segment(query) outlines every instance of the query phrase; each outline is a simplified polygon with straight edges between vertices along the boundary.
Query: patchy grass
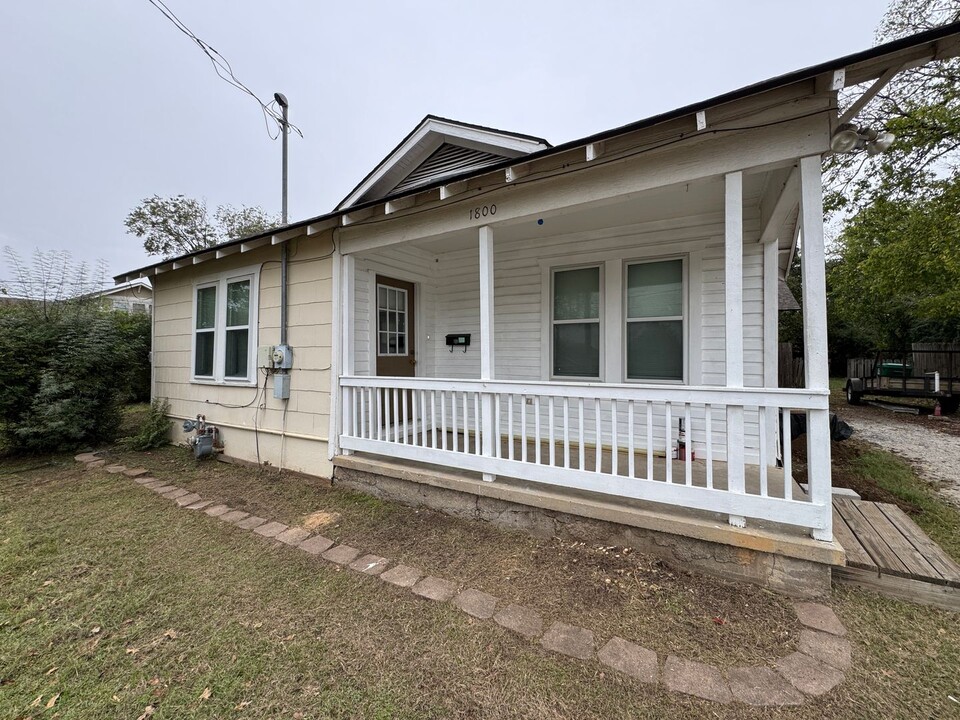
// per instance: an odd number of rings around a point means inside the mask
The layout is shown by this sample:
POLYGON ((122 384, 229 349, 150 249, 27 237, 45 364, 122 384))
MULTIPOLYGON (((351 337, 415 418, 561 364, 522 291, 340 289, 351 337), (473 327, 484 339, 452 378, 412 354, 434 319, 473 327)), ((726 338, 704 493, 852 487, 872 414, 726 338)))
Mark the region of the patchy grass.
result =
MULTIPOLYGON (((955 559, 960 560, 960 509, 941 498, 934 487, 919 477, 911 465, 893 453, 866 442, 852 438, 832 445, 831 452, 833 486, 854 489, 864 500, 896 504, 903 510, 936 542, 955 559)), ((806 472, 806 443, 794 443, 793 448, 794 466, 799 477, 806 472)))
MULTIPOLYGON (((344 571, 201 514, 184 511, 124 478, 82 470, 70 460, 47 459, 48 466, 1 464, 0 499, 0 717, 137 718, 152 707, 152 718, 584 718, 778 717, 795 718, 863 718, 866 708, 877 717, 944 717, 956 711, 946 695, 957 692, 955 670, 960 664, 960 628, 951 614, 878 598, 858 590, 837 590, 833 605, 850 630, 855 664, 844 683, 824 698, 775 712, 748 707, 714 705, 621 678, 595 662, 584 663, 553 655, 489 622, 476 622, 449 606, 432 604, 376 580, 344 571)), ((607 572, 600 557, 583 548, 571 548, 492 530, 479 524, 419 513, 379 501, 369 502, 299 480, 269 478, 241 468, 209 464, 192 468, 185 464, 176 482, 207 494, 215 487, 267 512, 286 521, 320 509, 342 515, 325 533, 333 536, 384 525, 397 529, 378 536, 370 529, 364 540, 419 533, 402 552, 422 543, 429 559, 444 545, 448 567, 466 569, 459 557, 497 556, 516 547, 558 560, 538 561, 542 599, 531 605, 552 613, 551 584, 567 603, 571 587, 587 588, 607 572)), ((634 603, 653 618, 665 615, 673 602, 688 610, 704 591, 695 577, 676 575, 669 603, 628 590, 634 603)), ((695 633, 658 640, 688 657, 699 658, 695 633)), ((144 457, 174 478, 175 450, 144 457)), ((745 637, 731 635, 706 655, 724 650, 734 659, 745 637)), ((730 594, 751 597, 749 588, 730 586, 730 594)), ((620 608, 604 605, 604 613, 617 614, 620 608)), ((706 648, 714 641, 700 632, 706 648)), ((596 599, 588 593, 581 608, 596 599)))
POLYGON ((179 485, 252 514, 314 529, 330 538, 408 564, 438 576, 455 578, 510 602, 531 606, 556 620, 586 626, 603 635, 624 634, 658 652, 700 656, 703 661, 725 666, 766 662, 794 647, 800 629, 792 609, 780 596, 756 587, 738 585, 675 571, 654 558, 625 549, 541 539, 423 509, 415 509, 360 493, 329 487, 329 483, 218 462, 196 462, 183 448, 167 447, 151 453, 111 453, 111 459, 131 467, 141 465, 159 477, 172 478, 179 485), (333 522, 317 523, 317 513, 326 513, 333 522))
POLYGON ((911 466, 890 452, 880 449, 868 449, 853 460, 852 470, 913 508, 912 517, 925 532, 955 559, 960 559, 960 510, 942 500, 931 486, 918 477, 911 466))

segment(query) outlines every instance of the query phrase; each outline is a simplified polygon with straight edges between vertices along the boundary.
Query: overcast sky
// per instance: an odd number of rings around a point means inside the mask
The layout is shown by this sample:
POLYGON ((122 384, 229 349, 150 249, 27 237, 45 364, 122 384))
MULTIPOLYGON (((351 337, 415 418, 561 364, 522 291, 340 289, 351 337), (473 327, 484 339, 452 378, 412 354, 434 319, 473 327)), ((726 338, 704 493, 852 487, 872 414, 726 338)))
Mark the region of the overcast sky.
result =
MULTIPOLYGON (((556 144, 631 122, 767 78, 867 48, 887 0, 839 3, 834 0, 663 2, 534 2, 489 0, 485 2, 317 2, 222 0, 165 0, 170 8, 199 36, 229 60, 238 78, 265 99, 282 90, 290 100, 291 118, 306 137, 291 139, 290 216, 293 221, 327 212, 428 113, 543 137, 556 144)), ((182 194, 206 199, 208 204, 257 205, 280 212, 280 143, 269 138, 257 103, 220 80, 201 51, 145 0, 0 2, 0 93, 5 105, 1 134, 0 242, 27 257, 36 249, 68 249, 78 261, 106 260, 113 275, 154 262, 122 225, 127 212, 146 196, 182 194)), ((10 277, 5 259, 0 259, 0 278, 10 277)))

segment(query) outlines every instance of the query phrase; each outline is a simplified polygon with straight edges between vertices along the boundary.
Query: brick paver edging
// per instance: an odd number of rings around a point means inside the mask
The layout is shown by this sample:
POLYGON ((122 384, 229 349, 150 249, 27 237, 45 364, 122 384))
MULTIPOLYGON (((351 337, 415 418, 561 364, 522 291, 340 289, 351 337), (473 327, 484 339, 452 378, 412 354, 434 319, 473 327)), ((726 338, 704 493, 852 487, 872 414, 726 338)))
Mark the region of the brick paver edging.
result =
POLYGON ((421 571, 334 541, 299 527, 292 527, 203 499, 200 495, 153 477, 143 468, 128 469, 120 465, 108 465, 93 452, 74 457, 89 470, 99 469, 150 489, 188 510, 203 510, 206 514, 280 544, 287 545, 362 574, 369 575, 428 600, 451 603, 474 618, 491 621, 530 640, 537 640, 544 649, 584 661, 596 662, 639 681, 722 704, 734 702, 757 706, 799 705, 809 697, 821 696, 838 685, 851 665, 851 646, 846 629, 830 607, 818 603, 798 602, 793 605, 802 626, 798 651, 778 660, 773 667, 733 667, 724 672, 717 667, 669 655, 662 662, 655 652, 615 635, 599 648, 592 630, 555 621, 546 627, 543 617, 533 609, 511 604, 504 606, 498 597, 473 588, 462 588, 450 580, 425 575, 421 571))

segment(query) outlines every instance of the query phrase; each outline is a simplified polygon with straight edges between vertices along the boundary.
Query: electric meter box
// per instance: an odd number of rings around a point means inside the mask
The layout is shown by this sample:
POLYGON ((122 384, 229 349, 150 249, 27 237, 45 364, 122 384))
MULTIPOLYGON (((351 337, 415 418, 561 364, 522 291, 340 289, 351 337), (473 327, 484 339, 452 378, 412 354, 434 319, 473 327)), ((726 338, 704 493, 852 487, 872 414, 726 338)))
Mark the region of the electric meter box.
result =
POLYGON ((278 345, 274 347, 272 356, 273 358, 273 367, 279 369, 291 369, 293 361, 293 349, 288 345, 278 345))

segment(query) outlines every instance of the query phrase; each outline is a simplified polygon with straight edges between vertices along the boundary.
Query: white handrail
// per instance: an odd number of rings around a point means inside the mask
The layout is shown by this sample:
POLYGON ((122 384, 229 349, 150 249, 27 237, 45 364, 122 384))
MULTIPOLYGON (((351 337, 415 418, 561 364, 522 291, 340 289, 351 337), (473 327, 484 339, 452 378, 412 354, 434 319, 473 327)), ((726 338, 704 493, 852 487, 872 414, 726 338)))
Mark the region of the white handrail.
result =
POLYGON ((741 388, 731 389, 714 386, 670 386, 642 384, 579 383, 500 380, 495 381, 413 377, 361 376, 340 376, 341 387, 394 388, 444 391, 499 393, 504 394, 608 400, 622 400, 631 399, 658 402, 705 404, 781 407, 796 409, 829 409, 829 391, 780 388, 741 388))

